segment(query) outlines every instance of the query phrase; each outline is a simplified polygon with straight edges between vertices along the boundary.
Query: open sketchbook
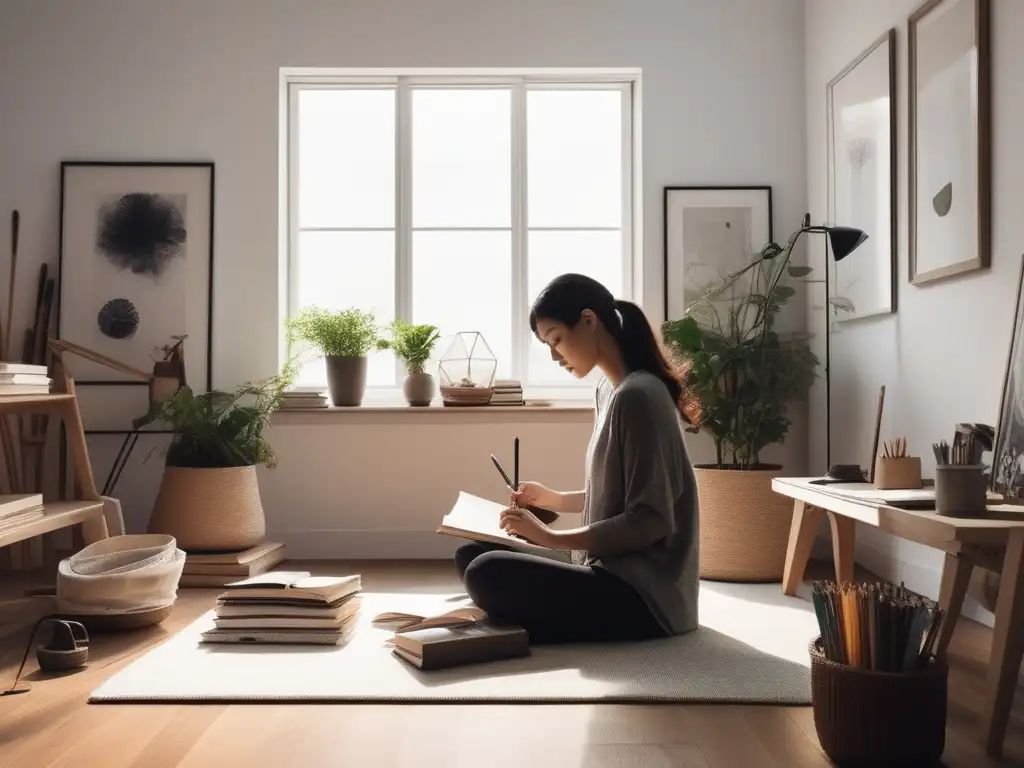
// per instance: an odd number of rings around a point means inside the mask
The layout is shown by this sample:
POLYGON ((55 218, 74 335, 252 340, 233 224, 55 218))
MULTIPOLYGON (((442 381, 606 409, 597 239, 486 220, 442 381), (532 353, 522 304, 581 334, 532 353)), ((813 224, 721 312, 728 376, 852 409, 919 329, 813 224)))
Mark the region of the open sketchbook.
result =
POLYGON ((506 532, 500 526, 500 515, 507 505, 495 502, 461 491, 451 511, 444 516, 437 531, 439 533, 472 540, 500 544, 526 551, 546 553, 552 551, 506 532))
POLYGON ((437 627, 451 627, 483 621, 487 618, 483 610, 473 605, 465 605, 437 615, 427 616, 403 612, 386 612, 378 614, 373 617, 372 622, 377 625, 389 626, 397 633, 402 633, 437 627))

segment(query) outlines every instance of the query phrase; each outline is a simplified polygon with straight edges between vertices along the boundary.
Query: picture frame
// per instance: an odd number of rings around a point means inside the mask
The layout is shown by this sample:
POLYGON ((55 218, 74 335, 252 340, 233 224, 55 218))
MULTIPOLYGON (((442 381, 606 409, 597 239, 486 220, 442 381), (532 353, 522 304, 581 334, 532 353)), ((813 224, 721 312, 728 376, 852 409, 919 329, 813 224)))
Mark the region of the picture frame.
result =
POLYGON ((774 239, 772 189, 771 185, 745 185, 741 186, 667 186, 663 188, 664 286, 664 319, 671 320, 681 317, 691 299, 689 290, 748 265, 767 243, 774 239))
POLYGON ((909 173, 908 177, 909 281, 917 285, 989 268, 991 261, 991 62, 990 39, 991 0, 926 0, 908 19, 908 113, 909 173))
POLYGON ((857 258, 839 262, 827 257, 826 263, 832 274, 830 281, 836 292, 850 302, 853 311, 836 316, 837 322, 848 322, 862 318, 895 313, 897 309, 897 197, 896 44, 896 29, 891 28, 873 42, 828 83, 826 88, 827 120, 827 195, 829 224, 856 227, 871 235, 858 250, 857 258))
MULTIPOLYGON (((215 166, 209 161, 67 161, 61 162, 57 318, 56 337, 95 352, 143 374, 151 374, 154 365, 182 335, 186 382, 196 393, 212 389, 213 252, 215 207, 215 166)), ((135 413, 130 403, 145 405, 146 380, 68 351, 61 354, 68 373, 74 378, 83 406, 83 423, 88 431, 100 431, 131 430, 131 420, 146 411, 135 413), (120 401, 123 416, 115 419, 108 409, 120 401), (114 392, 88 391, 95 387, 114 392)))
POLYGON ((989 486, 990 490, 1003 495, 1009 501, 1021 500, 1024 495, 1024 255, 1022 255, 1019 273, 1013 322, 1000 396, 999 407, 992 454, 992 465, 989 486))

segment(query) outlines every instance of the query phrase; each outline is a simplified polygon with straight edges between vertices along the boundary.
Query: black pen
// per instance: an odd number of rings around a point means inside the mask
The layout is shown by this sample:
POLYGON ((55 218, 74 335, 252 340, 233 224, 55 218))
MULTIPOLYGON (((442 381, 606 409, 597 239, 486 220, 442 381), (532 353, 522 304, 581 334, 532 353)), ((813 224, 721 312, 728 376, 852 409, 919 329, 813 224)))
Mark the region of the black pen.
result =
POLYGON ((518 492, 520 475, 519 468, 519 438, 515 436, 514 443, 514 490, 518 492))
POLYGON ((501 475, 510 491, 516 492, 511 480, 495 456, 491 453, 491 460, 498 471, 501 475))

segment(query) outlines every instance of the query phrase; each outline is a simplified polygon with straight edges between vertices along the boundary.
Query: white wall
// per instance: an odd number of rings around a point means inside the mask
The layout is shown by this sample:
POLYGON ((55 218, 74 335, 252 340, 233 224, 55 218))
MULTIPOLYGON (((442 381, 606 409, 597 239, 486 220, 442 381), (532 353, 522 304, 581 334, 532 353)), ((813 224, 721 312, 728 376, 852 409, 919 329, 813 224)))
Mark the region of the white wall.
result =
MULTIPOLYGON (((908 284, 907 143, 907 18, 919 4, 916 0, 806 0, 806 103, 809 206, 816 221, 826 217, 825 85, 871 43, 892 26, 897 29, 898 201, 898 310, 896 314, 844 324, 832 340, 832 462, 868 463, 879 386, 887 386, 882 437, 906 436, 913 451, 922 457, 926 477, 935 471, 930 444, 943 437, 950 439, 955 422, 975 421, 996 425, 1002 379, 1006 362, 1024 239, 1024 221, 1019 212, 1024 200, 1018 184, 1024 172, 1024 151, 1018 130, 1024 115, 1024 55, 1017 44, 1024 26, 1024 4, 1016 0, 992 0, 993 173, 992 178, 992 269, 918 287, 908 284)), ((858 531, 857 560, 886 577, 905 581, 909 587, 937 597, 942 563, 941 552, 893 538, 862 526, 858 531)), ((811 471, 824 472, 824 388, 818 387, 811 404, 811 471)), ((977 619, 990 623, 991 615, 972 602, 965 611, 977 619)), ((811 327, 823 327, 821 308, 809 312, 811 327)))
MULTIPOLYGON (((440 0, 359 2, 335 0, 178 0, 164 4, 127 0, 37 0, 5 4, 0 45, 0 210, 20 209, 22 216, 21 272, 25 286, 16 309, 22 324, 28 323, 31 275, 43 259, 56 266, 59 162, 65 159, 213 159, 217 165, 214 325, 214 385, 222 388, 268 373, 277 363, 278 231, 278 69, 283 66, 626 66, 643 68, 643 299, 654 323, 662 320, 662 186, 672 184, 773 184, 777 228, 785 234, 798 223, 806 201, 803 105, 803 8, 798 0, 440 0)), ((334 422, 328 427, 280 426, 272 433, 282 464, 263 478, 271 529, 294 536, 297 549, 324 552, 301 531, 342 531, 378 527, 429 533, 454 490, 492 480, 486 455, 508 443, 513 427, 483 424, 468 434, 459 422, 440 419, 428 434, 387 417, 386 424, 334 422), (405 471, 417 466, 449 479, 424 497, 405 471), (461 440, 465 454, 429 449, 461 440), (366 464, 359 447, 382 456, 378 464, 366 464), (351 510, 373 510, 374 520, 351 517, 351 510), (338 495, 346 506, 331 506, 338 495)), ((580 482, 587 425, 551 414, 528 419, 517 429, 526 444, 546 446, 552 482, 580 482)), ((159 455, 140 467, 134 458, 118 488, 131 526, 138 529, 146 519, 159 475, 159 455)), ((796 473, 804 471, 805 431, 800 412, 788 445, 772 453, 796 473)), ((97 474, 105 474, 116 450, 118 438, 90 438, 97 474)), ((698 458, 709 459, 707 440, 691 440, 698 458)))

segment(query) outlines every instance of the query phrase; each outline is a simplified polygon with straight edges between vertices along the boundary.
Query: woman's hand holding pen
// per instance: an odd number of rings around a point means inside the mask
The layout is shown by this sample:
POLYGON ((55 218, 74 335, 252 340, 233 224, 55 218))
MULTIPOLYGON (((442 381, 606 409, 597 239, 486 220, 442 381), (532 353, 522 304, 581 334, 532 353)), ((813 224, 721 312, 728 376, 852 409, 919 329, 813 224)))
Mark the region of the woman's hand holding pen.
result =
POLYGON ((499 523, 501 528, 508 533, 517 535, 528 541, 541 546, 550 547, 553 536, 552 530, 538 519, 531 511, 523 506, 513 505, 502 512, 499 523))
POLYGON ((556 512, 560 511, 561 494, 537 482, 529 481, 520 483, 518 491, 511 492, 510 502, 511 506, 528 507, 538 507, 556 512))

